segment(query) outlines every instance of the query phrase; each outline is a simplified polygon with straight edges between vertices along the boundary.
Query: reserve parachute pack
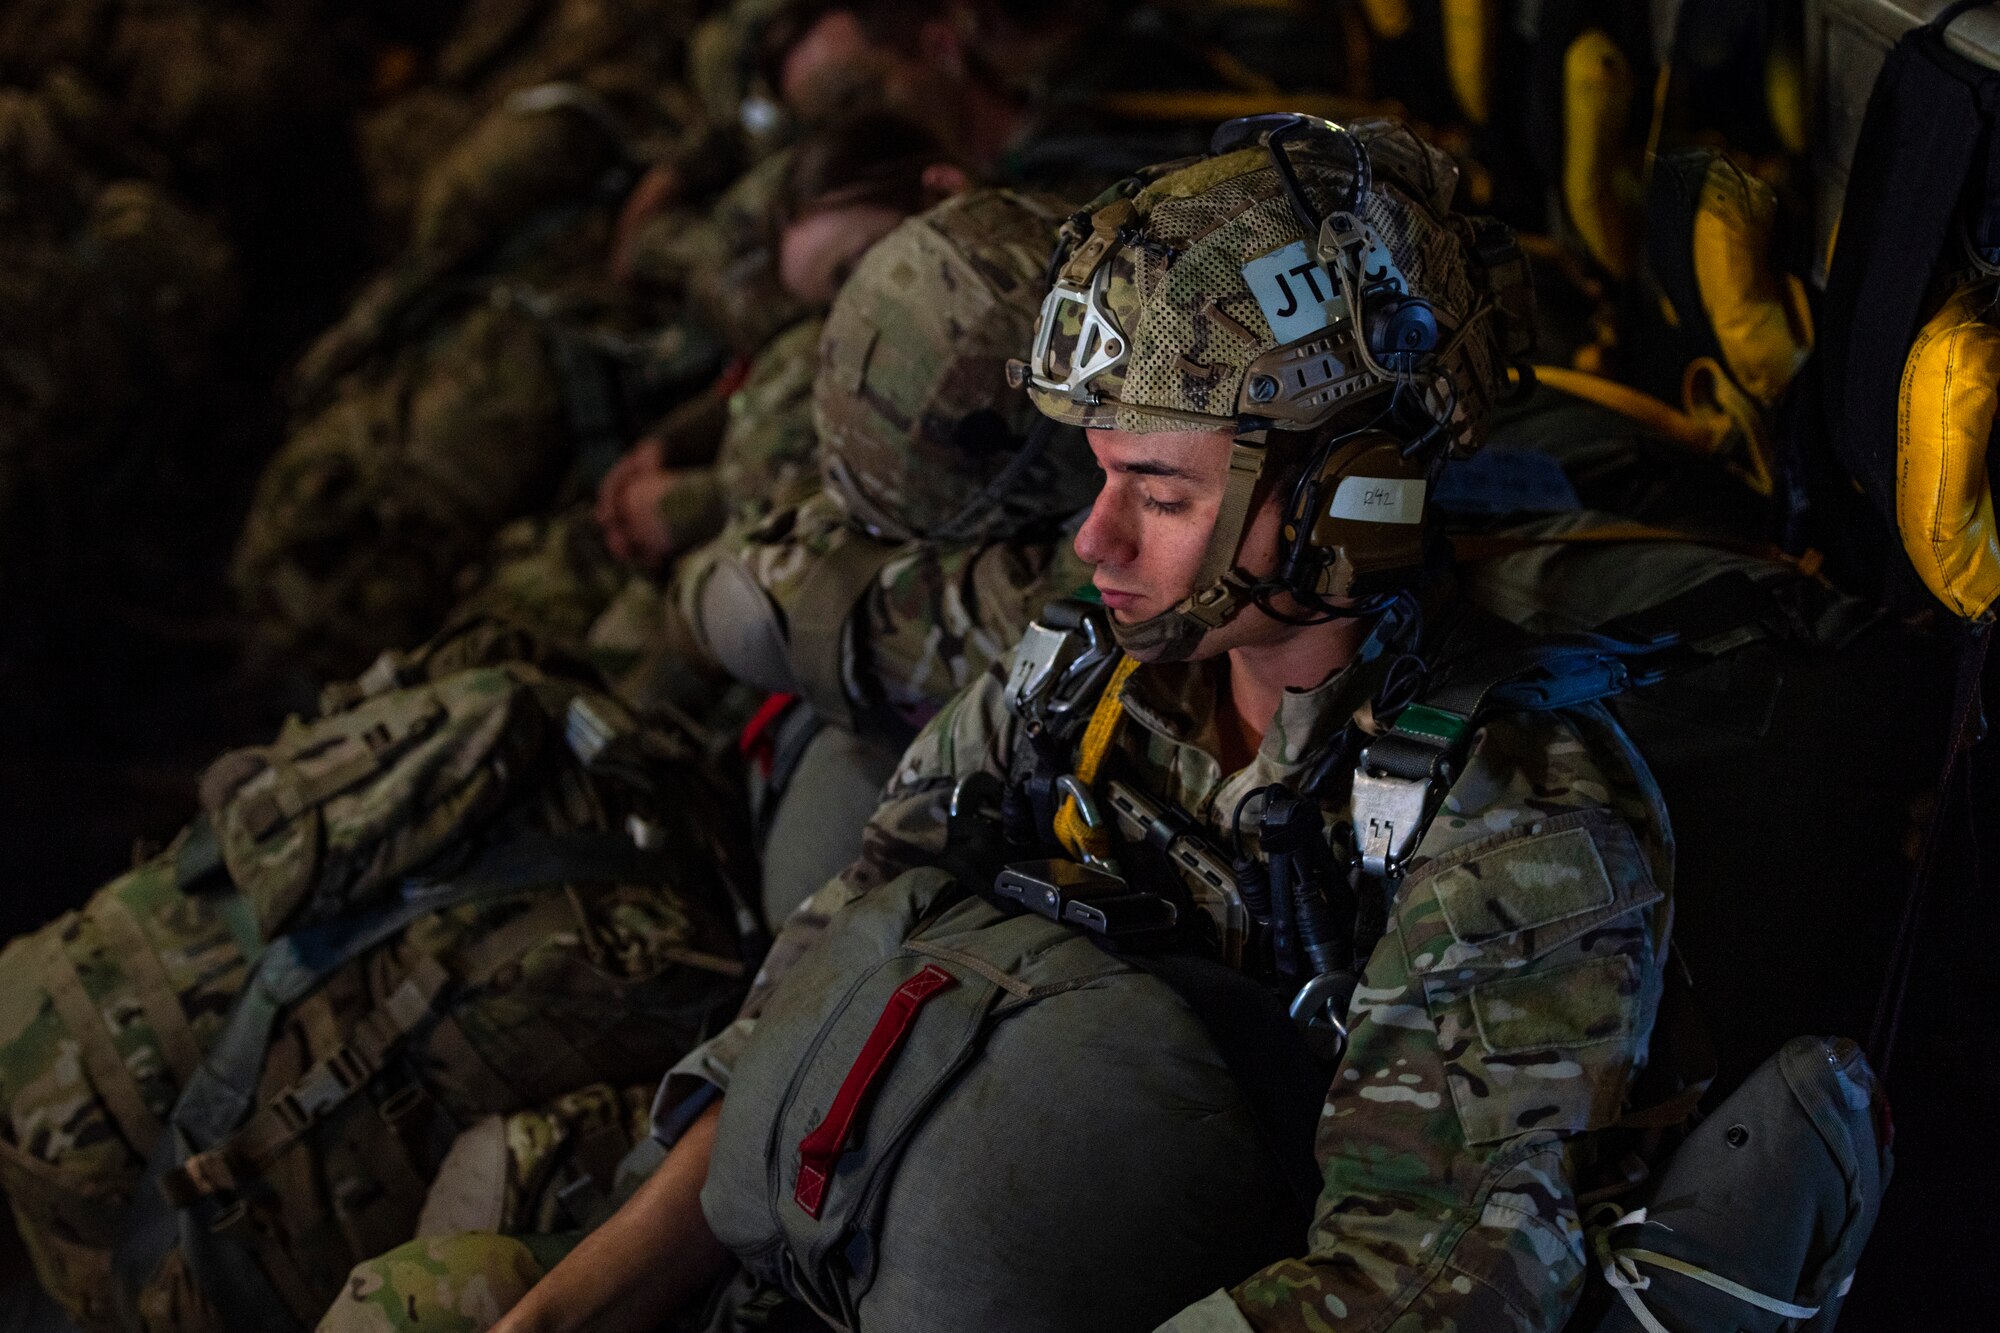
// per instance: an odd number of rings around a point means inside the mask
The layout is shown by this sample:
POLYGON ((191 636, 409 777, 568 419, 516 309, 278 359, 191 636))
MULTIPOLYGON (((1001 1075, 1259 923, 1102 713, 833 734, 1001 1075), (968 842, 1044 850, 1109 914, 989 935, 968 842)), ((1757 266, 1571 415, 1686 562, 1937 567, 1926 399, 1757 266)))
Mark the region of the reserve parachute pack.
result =
POLYGON ((922 868, 854 902, 778 987, 730 1081, 702 1205, 712 1228, 753 1273, 845 1329, 1149 1329, 1186 1304, 1289 1252, 1302 1233, 1319 1185, 1308 1151, 1329 1074, 1306 1055, 1272 995, 1215 962, 1117 957, 1076 928, 972 894, 949 871, 922 868))
POLYGON ((736 852, 719 841, 731 822, 694 770, 606 696, 531 665, 482 666, 476 634, 428 658, 386 659, 313 721, 292 720, 274 744, 224 755, 203 778, 203 813, 172 847, 96 893, 82 909, 7 947, 0 978, 0 1178, 44 1288, 85 1331, 308 1327, 356 1263, 412 1237, 431 1182, 460 1128, 598 1084, 624 1087, 652 1078, 732 1011, 743 971, 722 876, 736 852))

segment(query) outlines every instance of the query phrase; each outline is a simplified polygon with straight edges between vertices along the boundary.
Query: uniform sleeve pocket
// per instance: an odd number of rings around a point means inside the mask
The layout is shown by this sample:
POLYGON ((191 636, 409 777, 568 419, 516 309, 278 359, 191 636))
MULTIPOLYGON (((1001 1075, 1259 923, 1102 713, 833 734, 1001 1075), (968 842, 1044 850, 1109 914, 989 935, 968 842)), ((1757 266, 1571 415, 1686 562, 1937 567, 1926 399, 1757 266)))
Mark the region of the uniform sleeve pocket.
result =
POLYGON ((1635 1030, 1640 992, 1637 964, 1628 954, 1613 954, 1520 976, 1502 977, 1475 987, 1467 993, 1481 1046, 1487 1055, 1516 1055, 1551 1048, 1578 1048, 1622 1040, 1635 1030))
POLYGON ((1413 872, 1398 903, 1397 928, 1438 1038, 1448 1083, 1467 1143, 1490 1143, 1531 1132, 1582 1133, 1615 1122, 1657 1008, 1659 981, 1648 909, 1662 898, 1631 828, 1609 810, 1588 810, 1557 816, 1456 849, 1413 872))

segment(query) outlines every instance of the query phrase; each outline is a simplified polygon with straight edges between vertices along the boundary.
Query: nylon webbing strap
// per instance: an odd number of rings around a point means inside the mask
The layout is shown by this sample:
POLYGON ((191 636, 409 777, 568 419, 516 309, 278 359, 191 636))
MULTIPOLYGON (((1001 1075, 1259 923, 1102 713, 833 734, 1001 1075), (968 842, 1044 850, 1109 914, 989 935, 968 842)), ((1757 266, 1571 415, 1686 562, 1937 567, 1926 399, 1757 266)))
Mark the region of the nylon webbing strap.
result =
POLYGON ((74 928, 77 918, 71 913, 46 932, 41 980, 64 1027, 75 1037, 86 1073, 129 1144, 137 1153, 157 1140, 163 1130, 160 1122, 145 1102, 133 1074, 120 1055, 102 1012, 89 997, 62 938, 74 928))
POLYGON ((340 968, 392 937, 422 916, 467 903, 568 882, 646 883, 659 881, 668 863, 611 834, 533 834, 495 846, 450 882, 406 884, 404 902, 357 920, 304 929, 274 942, 257 961, 223 1032, 185 1087, 172 1115, 170 1131, 156 1135, 144 1179, 133 1194, 113 1261, 121 1300, 128 1301, 143 1288, 167 1252, 178 1246, 204 1293, 232 1328, 298 1329, 306 1318, 280 1290, 293 1288, 287 1257, 248 1221, 242 1199, 224 1207, 218 1197, 198 1193, 188 1207, 172 1207, 161 1183, 193 1156, 220 1143, 251 1111, 274 1024, 280 1012, 309 994, 340 968))
POLYGON ((1482 655, 1452 671, 1441 685, 1398 714, 1389 732, 1370 743, 1367 753, 1370 767, 1404 780, 1426 780, 1438 775, 1440 763, 1468 740, 1480 719, 1497 707, 1527 711, 1546 711, 1588 703, 1618 694, 1632 684, 1632 672, 1620 654, 1622 646, 1608 639, 1579 643, 1534 642, 1482 655))
POLYGON ((229 1022, 176 1104, 173 1122, 201 1147, 212 1146, 239 1124, 251 1108, 272 1026, 278 1014, 310 992, 341 966, 373 949, 420 917, 453 906, 563 882, 653 882, 664 868, 659 858, 642 853, 627 840, 611 835, 523 836, 491 850, 463 874, 443 884, 406 886, 403 902, 365 917, 299 930, 272 944, 258 961, 229 1022))
POLYGON ((391 994, 356 1021, 346 1040, 260 1108, 244 1125, 210 1149, 194 1154, 182 1166, 164 1174, 159 1187, 174 1205, 183 1206, 198 1197, 236 1190, 240 1187, 239 1171, 258 1172, 268 1167, 318 1123, 370 1083, 402 1040, 430 1016, 452 977, 435 957, 425 955, 391 994))
POLYGON ((855 714, 844 677, 845 626, 858 603, 899 548, 892 544, 859 538, 835 545, 818 563, 800 588, 796 601, 786 607, 790 622, 790 657, 800 693, 824 721, 852 731, 855 714))
POLYGON ((1268 454, 1268 447, 1237 440, 1232 442, 1229 473, 1222 502, 1213 530, 1213 536, 1195 580, 1197 595, 1217 583, 1234 568, 1248 522, 1257 482, 1262 473, 1268 454))
POLYGON ((1647 1333, 1671 1333, 1646 1306, 1639 1293, 1649 1289, 1652 1279, 1640 1272, 1640 1263, 1682 1275, 1752 1306, 1790 1320, 1808 1320, 1818 1313, 1819 1306, 1805 1306, 1772 1297, 1692 1263, 1648 1249, 1612 1244, 1614 1233, 1621 1228, 1648 1224, 1646 1208, 1624 1212, 1614 1204, 1604 1204, 1593 1210, 1593 1215, 1609 1215, 1609 1222, 1590 1228, 1590 1242, 1603 1277, 1647 1333))
POLYGON ((125 965, 166 1064, 177 1085, 184 1085, 200 1061, 200 1050, 160 957, 127 905, 114 894, 103 894, 93 906, 92 915, 110 946, 125 965))
MULTIPOLYGON (((1074 777, 1087 788, 1093 786, 1124 714, 1123 687, 1139 664, 1135 657, 1121 656, 1096 704, 1082 741, 1074 777)), ((1112 850, 1109 829, 1090 827, 1073 795, 1065 799, 1054 820, 1054 833, 1065 848, 1077 859, 1106 859, 1112 850)))

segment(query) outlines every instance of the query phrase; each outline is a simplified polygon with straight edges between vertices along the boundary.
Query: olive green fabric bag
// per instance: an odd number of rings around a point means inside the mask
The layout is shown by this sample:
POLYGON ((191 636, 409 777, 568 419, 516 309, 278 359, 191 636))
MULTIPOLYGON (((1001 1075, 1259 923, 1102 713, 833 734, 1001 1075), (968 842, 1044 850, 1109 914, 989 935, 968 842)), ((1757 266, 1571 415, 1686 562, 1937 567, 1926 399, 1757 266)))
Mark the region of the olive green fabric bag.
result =
POLYGON ((963 895, 945 871, 915 870, 853 903, 778 987, 730 1081, 702 1205, 712 1228, 756 1277, 783 1288, 847 1330, 1148 1330, 1186 1304, 1296 1246, 1301 1223, 1294 1190, 1264 1139, 1259 1117, 1204 1022, 1166 981, 1069 927, 963 895))

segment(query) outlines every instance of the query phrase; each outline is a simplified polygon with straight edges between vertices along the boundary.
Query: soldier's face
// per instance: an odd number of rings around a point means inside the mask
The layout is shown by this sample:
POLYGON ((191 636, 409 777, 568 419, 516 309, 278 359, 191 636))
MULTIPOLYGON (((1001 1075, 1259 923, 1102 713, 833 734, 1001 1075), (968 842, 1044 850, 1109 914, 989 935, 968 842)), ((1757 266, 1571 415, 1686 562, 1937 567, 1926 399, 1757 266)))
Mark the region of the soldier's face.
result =
MULTIPOLYGON (((1092 430, 1085 433, 1106 480, 1073 543, 1080 558, 1095 566, 1094 582, 1114 619, 1132 625, 1169 610, 1193 592, 1224 497, 1232 438, 1227 430, 1137 434, 1114 430, 1092 430)), ((1278 563, 1278 505, 1269 501, 1258 508, 1238 553, 1238 563, 1253 575, 1268 572, 1278 563)), ((1244 635, 1261 633, 1279 623, 1252 608, 1206 638, 1197 656, 1209 656, 1235 645, 1244 635)))

